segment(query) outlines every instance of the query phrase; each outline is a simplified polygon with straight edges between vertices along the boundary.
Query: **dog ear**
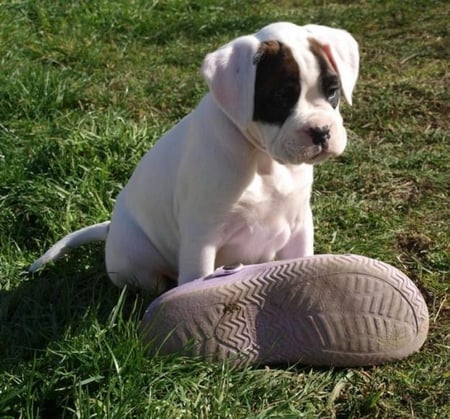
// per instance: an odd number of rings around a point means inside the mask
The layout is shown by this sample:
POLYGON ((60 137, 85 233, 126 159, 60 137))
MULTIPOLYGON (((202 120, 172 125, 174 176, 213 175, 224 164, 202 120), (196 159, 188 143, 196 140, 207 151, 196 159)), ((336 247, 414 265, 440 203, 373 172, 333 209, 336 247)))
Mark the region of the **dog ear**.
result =
POLYGON ((256 64, 254 58, 259 46, 259 42, 254 36, 243 36, 225 45, 214 52, 207 55, 203 62, 201 72, 208 86, 211 93, 222 110, 241 128, 245 128, 252 119, 254 103, 253 102, 256 68, 256 64))
POLYGON ((354 38, 346 31, 318 25, 305 25, 305 30, 322 45, 323 50, 338 74, 341 82, 342 91, 347 102, 352 105, 352 93, 358 77, 359 67, 359 57, 358 44, 354 38))

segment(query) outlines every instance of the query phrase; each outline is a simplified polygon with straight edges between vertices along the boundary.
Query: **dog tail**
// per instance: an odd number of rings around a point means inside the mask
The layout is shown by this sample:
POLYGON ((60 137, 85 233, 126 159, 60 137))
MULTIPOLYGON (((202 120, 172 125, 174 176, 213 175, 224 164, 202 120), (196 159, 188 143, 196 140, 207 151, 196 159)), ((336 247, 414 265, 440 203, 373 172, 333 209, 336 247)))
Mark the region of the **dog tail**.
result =
POLYGON ((59 258, 72 249, 87 243, 94 241, 105 241, 109 230, 110 221, 105 221, 107 222, 100 223, 83 228, 69 234, 64 237, 56 243, 39 258, 29 266, 28 272, 32 273, 38 270, 45 264, 59 258))

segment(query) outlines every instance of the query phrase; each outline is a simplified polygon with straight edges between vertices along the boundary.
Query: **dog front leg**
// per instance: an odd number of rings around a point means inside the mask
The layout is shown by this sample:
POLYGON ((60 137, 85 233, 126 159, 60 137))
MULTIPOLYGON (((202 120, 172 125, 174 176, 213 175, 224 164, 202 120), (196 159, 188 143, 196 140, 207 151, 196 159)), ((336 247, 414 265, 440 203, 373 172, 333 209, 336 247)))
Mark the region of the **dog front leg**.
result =
POLYGON ((214 272, 216 253, 216 248, 214 245, 206 243, 198 239, 184 239, 181 244, 179 258, 179 266, 178 285, 180 285, 205 276, 214 272))
POLYGON ((285 246, 277 253, 276 258, 281 260, 312 256, 314 253, 314 233, 313 220, 311 208, 307 208, 301 228, 294 232, 285 246))

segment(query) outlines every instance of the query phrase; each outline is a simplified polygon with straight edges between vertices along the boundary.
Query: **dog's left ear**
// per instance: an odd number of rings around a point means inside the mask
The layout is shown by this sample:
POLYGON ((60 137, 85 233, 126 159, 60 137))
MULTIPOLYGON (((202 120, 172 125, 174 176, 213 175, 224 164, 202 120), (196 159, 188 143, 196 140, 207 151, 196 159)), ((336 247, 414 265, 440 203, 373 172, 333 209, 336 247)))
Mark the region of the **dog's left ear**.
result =
POLYGON ((253 111, 253 102, 256 68, 254 58, 259 46, 259 42, 254 36, 243 36, 225 45, 214 52, 207 55, 203 62, 201 72, 204 78, 207 83, 211 93, 222 110, 241 128, 245 128, 252 119, 253 111))
POLYGON ((341 83, 342 91, 347 102, 352 105, 352 93, 358 77, 359 67, 359 57, 358 44, 354 38, 346 31, 319 25, 306 25, 304 28, 310 33, 312 37, 318 41, 321 45, 325 54, 339 76, 341 83))

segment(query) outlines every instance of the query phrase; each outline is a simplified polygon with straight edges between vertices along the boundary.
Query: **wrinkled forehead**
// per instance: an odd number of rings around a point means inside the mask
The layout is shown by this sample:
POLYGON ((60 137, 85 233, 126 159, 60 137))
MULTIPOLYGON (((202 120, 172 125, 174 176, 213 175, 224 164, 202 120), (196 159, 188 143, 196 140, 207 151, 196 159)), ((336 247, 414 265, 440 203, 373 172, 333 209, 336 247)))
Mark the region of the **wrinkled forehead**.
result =
POLYGON ((310 44, 308 40, 312 35, 304 28, 288 22, 279 22, 277 23, 271 24, 263 28, 254 35, 259 41, 265 41, 276 40, 288 46, 291 50, 294 57, 299 64, 302 64, 304 53, 300 52, 309 50, 310 44))
MULTIPOLYGON (((304 27, 301 27, 291 23, 285 22, 279 22, 266 26, 254 35, 259 41, 264 42, 276 40, 288 47, 290 60, 294 60, 298 66, 304 82, 314 82, 315 74, 311 69, 318 69, 322 78, 329 74, 335 74, 336 72, 333 68, 328 57, 324 53, 322 47, 319 42, 315 40, 313 34, 304 27)), ((281 63, 282 67, 285 64, 281 63)))
POLYGON ((276 39, 280 41, 288 43, 297 41, 301 42, 302 39, 306 39, 308 32, 305 28, 291 23, 285 22, 279 22, 268 25, 264 27, 253 35, 261 41, 265 41, 271 39, 276 39))

